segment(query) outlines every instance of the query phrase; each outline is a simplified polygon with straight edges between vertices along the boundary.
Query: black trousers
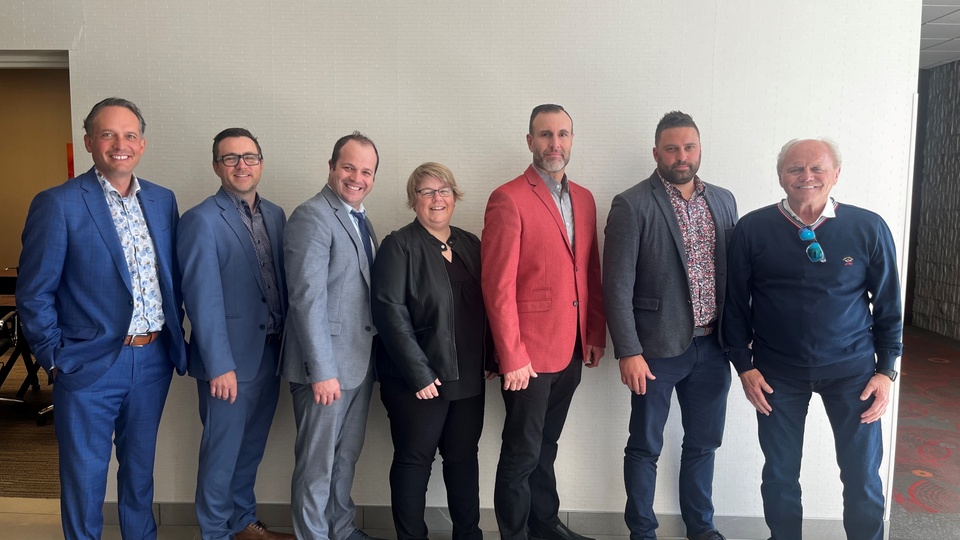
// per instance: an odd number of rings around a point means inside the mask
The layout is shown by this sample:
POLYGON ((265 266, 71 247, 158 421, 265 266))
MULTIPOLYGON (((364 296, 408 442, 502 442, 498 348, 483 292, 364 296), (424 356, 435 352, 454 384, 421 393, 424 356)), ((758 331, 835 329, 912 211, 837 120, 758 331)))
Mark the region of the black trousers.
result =
POLYGON ((535 531, 550 529, 558 524, 559 499, 554 468, 560 437, 574 393, 581 380, 582 364, 579 339, 569 366, 559 373, 538 373, 538 378, 531 378, 526 389, 517 391, 502 390, 506 413, 503 431, 501 452, 496 474, 494 497, 495 514, 502 540, 525 540, 527 536, 526 526, 535 531))
POLYGON ((478 444, 483 425, 484 394, 459 400, 447 401, 440 398, 420 400, 403 384, 393 380, 382 380, 381 385, 381 399, 388 414, 394 448, 394 455, 390 471, 391 505, 398 540, 427 540, 428 531, 424 518, 426 493, 434 459, 438 449, 443 461, 442 467, 448 506, 453 526, 452 538, 456 540, 478 540, 483 537, 480 528, 478 444))

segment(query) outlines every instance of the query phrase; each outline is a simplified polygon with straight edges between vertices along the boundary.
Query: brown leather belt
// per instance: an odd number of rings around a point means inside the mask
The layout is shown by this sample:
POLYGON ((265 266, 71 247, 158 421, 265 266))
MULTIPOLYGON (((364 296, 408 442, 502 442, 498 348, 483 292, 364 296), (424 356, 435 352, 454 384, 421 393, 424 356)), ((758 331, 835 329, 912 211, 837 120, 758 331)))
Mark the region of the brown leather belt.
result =
POLYGON ((703 327, 695 327, 693 335, 695 337, 701 337, 711 335, 715 330, 715 324, 713 324, 703 327))
POLYGON ((123 342, 125 346, 138 347, 142 347, 156 341, 161 332, 157 331, 143 334, 139 334, 127 335, 123 342))

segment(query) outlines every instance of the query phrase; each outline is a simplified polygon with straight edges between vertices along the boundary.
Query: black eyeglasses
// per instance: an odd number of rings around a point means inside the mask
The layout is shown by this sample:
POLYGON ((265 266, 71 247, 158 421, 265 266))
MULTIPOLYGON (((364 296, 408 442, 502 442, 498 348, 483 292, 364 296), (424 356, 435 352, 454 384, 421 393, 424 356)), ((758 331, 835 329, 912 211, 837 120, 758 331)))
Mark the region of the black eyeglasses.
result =
POLYGON ((415 191, 421 198, 428 199, 432 198, 434 194, 438 194, 442 197, 450 197, 453 193, 453 188, 445 187, 440 189, 434 189, 426 188, 415 191))
POLYGON ((236 166, 239 162, 241 158, 245 164, 249 166, 253 166, 258 165, 262 159, 262 154, 245 154, 241 155, 233 154, 228 154, 219 157, 215 161, 219 162, 226 166, 231 167, 236 166))
POLYGON ((809 227, 804 227, 799 230, 799 236, 801 240, 808 242, 806 249, 806 255, 811 262, 826 262, 824 253, 821 246, 817 240, 815 232, 809 227))

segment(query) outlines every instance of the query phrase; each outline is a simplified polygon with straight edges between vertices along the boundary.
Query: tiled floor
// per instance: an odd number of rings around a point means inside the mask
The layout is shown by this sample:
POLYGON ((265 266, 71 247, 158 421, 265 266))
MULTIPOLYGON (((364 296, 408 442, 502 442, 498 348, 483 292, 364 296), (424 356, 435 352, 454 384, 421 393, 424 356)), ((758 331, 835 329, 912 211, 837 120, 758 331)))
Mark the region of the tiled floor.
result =
MULTIPOLYGON (((7 540, 59 540, 64 538, 61 531, 59 501, 52 499, 30 499, 0 498, 0 538, 7 540)), ((200 540, 199 528, 190 526, 159 526, 158 540, 200 540)), ((104 526, 102 540, 121 540, 119 526, 104 526)))
MULTIPOLYGON (((48 499, 26 499, 0 498, 0 538, 7 540, 55 540, 64 539, 60 528, 59 501, 48 499)), ((157 540, 187 540, 200 539, 198 527, 182 526, 160 526, 157 540)), ((117 526, 105 526, 102 540, 120 540, 121 537, 117 526)), ((394 530, 366 530, 369 534, 382 538, 395 539, 394 530)), ((431 533, 432 540, 451 540, 450 532, 431 533)), ((626 536, 598 536, 595 540, 626 540, 626 536)), ((498 540, 499 536, 496 532, 484 531, 485 540, 498 540)), ((276 529, 280 531, 292 532, 288 529, 276 529)), ((664 538, 661 540, 680 540, 669 538, 664 538)))

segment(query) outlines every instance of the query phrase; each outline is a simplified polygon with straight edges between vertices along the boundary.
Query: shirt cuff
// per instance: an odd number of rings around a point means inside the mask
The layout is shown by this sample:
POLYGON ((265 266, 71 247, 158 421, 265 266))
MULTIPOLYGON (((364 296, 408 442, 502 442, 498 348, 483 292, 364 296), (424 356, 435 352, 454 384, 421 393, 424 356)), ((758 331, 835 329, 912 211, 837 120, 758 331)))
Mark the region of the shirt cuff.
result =
POLYGON ((897 356, 895 353, 883 352, 877 352, 877 358, 876 369, 880 369, 893 370, 896 360, 897 356))
POLYGON ((752 361, 752 350, 749 348, 731 348, 729 349, 728 358, 739 374, 754 369, 752 361))

